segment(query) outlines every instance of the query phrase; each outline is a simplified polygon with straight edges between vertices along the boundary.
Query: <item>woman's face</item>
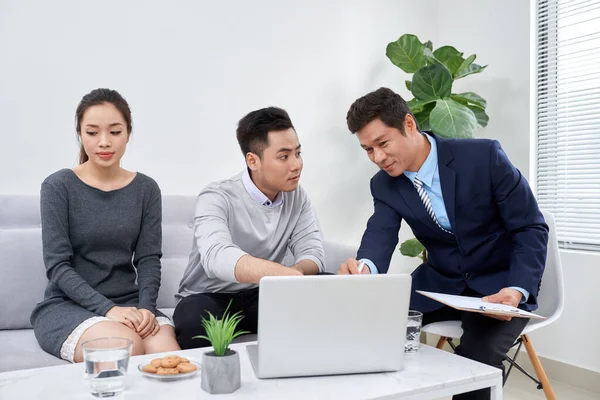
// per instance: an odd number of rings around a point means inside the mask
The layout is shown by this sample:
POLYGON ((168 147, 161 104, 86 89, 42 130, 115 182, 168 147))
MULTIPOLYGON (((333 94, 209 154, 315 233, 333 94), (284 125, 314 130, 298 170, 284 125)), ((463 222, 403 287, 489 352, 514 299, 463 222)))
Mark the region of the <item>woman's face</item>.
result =
POLYGON ((88 108, 84 113, 80 125, 81 129, 80 136, 81 142, 90 162, 99 167, 104 168, 108 168, 116 166, 120 166, 120 161, 125 152, 130 133, 127 130, 127 124, 121 112, 111 103, 105 103, 88 108))

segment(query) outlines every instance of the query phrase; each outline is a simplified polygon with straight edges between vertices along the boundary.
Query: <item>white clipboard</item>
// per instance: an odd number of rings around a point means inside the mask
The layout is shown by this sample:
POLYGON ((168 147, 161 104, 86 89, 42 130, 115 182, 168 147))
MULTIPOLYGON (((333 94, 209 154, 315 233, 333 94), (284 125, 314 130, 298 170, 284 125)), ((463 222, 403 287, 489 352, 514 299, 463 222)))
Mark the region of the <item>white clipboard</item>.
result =
POLYGON ((545 317, 507 305, 494 303, 483 302, 481 298, 445 294, 416 290, 416 292, 453 308, 464 311, 506 316, 523 318, 540 319, 547 319, 545 317))

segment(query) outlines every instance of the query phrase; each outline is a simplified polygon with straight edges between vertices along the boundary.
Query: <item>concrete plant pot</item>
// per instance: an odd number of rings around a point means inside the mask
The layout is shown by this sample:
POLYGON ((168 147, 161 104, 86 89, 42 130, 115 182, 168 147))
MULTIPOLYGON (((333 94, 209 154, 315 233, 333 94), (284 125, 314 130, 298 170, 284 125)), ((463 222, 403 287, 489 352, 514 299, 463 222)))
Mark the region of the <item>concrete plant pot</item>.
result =
POLYGON ((228 349, 224 356, 216 356, 214 351, 204 353, 202 358, 201 377, 201 386, 203 390, 211 394, 224 394, 231 393, 240 388, 241 384, 239 354, 232 350, 228 349))

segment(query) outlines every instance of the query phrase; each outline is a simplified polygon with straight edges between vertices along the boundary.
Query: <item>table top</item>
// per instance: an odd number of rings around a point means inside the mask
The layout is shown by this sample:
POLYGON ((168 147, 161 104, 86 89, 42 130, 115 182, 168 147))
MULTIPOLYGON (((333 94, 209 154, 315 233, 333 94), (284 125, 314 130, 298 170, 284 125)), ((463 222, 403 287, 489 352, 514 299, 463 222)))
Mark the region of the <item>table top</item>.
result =
MULTIPOLYGON (((232 394, 223 396, 233 399, 254 399, 259 396, 263 399, 308 399, 321 398, 330 400, 340 398, 348 399, 399 398, 435 398, 440 391, 459 393, 462 386, 472 388, 480 382, 500 381, 502 374, 500 370, 423 344, 418 353, 406 355, 404 369, 398 372, 275 379, 259 379, 255 376, 245 346, 252 343, 233 344, 231 348, 239 352, 241 365, 241 388, 232 394)), ((84 364, 79 364, 66 365, 0 373, 0 399, 89 399, 94 398, 89 392, 89 384, 84 378, 84 364)), ((207 398, 211 395, 201 389, 199 372, 195 377, 177 381, 160 381, 145 377, 138 371, 138 364, 145 363, 164 354, 131 357, 124 394, 117 397, 131 400, 157 398, 164 395, 176 400, 207 398)), ((201 362, 202 353, 212 348, 203 348, 167 353, 181 355, 201 362)))

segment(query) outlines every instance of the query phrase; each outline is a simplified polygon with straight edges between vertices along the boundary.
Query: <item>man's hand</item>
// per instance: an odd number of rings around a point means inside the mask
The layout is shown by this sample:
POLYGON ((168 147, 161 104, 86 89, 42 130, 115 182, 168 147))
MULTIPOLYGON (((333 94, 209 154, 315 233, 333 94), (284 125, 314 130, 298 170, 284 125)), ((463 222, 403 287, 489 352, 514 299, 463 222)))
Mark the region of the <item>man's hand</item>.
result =
POLYGON ((150 311, 143 308, 137 309, 143 317, 141 324, 137 328, 137 332, 142 339, 144 339, 150 335, 155 335, 159 329, 159 325, 156 319, 154 314, 150 311))
POLYGON ((366 265, 365 264, 361 272, 359 273, 358 268, 359 262, 355 259, 349 258, 346 262, 342 264, 338 273, 340 275, 355 274, 369 274, 371 273, 370 268, 366 265))
MULTIPOLYGON (((514 307, 518 307, 522 299, 523 294, 517 290, 509 288, 504 288, 496 294, 484 297, 482 300, 484 302, 494 303, 508 305, 514 307)), ((513 317, 505 316, 488 314, 484 314, 486 316, 501 320, 510 321, 513 317)))
POLYGON ((134 307, 126 307, 114 306, 104 316, 114 321, 119 322, 127 326, 133 330, 137 332, 137 329, 143 321, 143 317, 141 313, 134 307))

